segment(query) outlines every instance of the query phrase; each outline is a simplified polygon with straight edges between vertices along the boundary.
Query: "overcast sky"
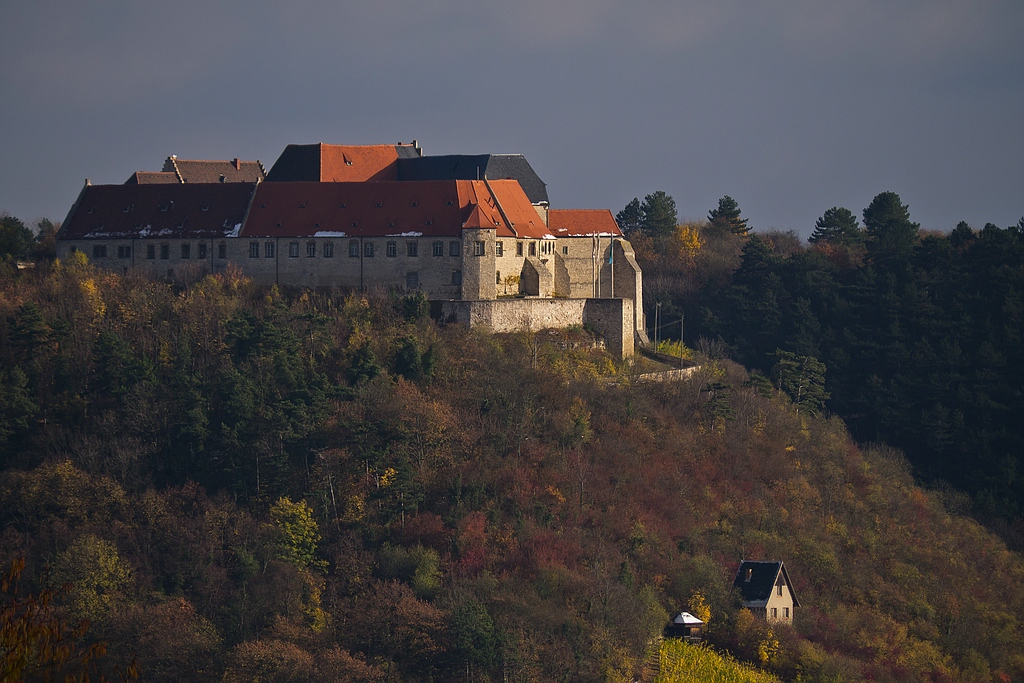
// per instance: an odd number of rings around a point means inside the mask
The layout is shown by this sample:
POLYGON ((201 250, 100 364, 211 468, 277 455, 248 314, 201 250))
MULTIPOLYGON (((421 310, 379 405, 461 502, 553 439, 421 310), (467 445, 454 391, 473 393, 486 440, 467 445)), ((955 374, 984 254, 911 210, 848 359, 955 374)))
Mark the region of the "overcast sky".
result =
POLYGON ((0 0, 0 208, 29 222, 43 216, 62 221, 87 176, 95 183, 121 183, 135 170, 160 170, 164 158, 259 159, 269 168, 287 143, 378 144, 418 139, 425 153, 523 153, 547 184, 553 207, 621 209, 630 199, 661 189, 675 197, 681 218, 702 218, 725 193, 735 198, 754 229, 793 229, 807 237, 816 218, 835 204, 859 213, 880 191, 895 190, 924 228, 948 230, 964 219, 978 229, 989 221, 1006 228, 1024 214, 1024 0, 794 0, 790 2, 706 0, 504 0, 376 0, 372 2, 200 2, 0 0))

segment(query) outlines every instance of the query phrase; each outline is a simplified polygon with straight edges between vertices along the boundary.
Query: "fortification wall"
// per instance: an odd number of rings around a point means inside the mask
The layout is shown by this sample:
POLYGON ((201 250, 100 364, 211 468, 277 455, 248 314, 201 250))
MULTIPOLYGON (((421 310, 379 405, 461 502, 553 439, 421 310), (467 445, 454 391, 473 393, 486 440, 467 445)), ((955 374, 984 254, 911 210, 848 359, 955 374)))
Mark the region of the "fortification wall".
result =
POLYGON ((462 324, 496 333, 527 331, 534 332, 550 328, 564 328, 574 325, 586 325, 602 336, 609 352, 620 358, 631 357, 634 352, 634 318, 633 301, 626 299, 572 299, 527 298, 468 301, 432 301, 432 316, 443 324, 462 324))

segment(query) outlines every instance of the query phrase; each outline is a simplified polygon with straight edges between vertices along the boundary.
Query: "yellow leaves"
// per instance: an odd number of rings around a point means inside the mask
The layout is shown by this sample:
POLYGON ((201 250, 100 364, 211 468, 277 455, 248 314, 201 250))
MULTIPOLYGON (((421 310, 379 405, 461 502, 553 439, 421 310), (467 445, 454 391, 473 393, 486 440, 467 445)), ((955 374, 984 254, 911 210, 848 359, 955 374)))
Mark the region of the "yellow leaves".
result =
POLYGON ((361 495, 356 494, 348 497, 345 502, 344 509, 341 519, 344 523, 350 524, 354 524, 362 521, 366 514, 365 501, 361 495))
POLYGON ((551 485, 548 485, 545 490, 548 494, 555 498, 560 504, 564 504, 566 499, 562 493, 558 489, 551 485))
POLYGON ((397 470, 391 467, 387 467, 378 479, 378 488, 387 488, 394 482, 397 476, 398 472, 397 470))
POLYGON ((79 538, 57 556, 52 568, 52 578, 56 585, 70 584, 71 588, 65 597, 65 601, 75 619, 101 620, 117 605, 131 581, 131 572, 127 565, 122 561, 114 544, 89 534, 79 538))
POLYGON ((712 613, 703 593, 698 590, 692 593, 687 604, 687 611, 691 614, 704 622, 705 626, 708 625, 712 618, 712 613))
POLYGON ((91 315, 93 324, 95 324, 103 317, 106 312, 106 305, 93 277, 82 280, 79 284, 80 290, 86 310, 91 315))
POLYGON ((304 500, 293 502, 287 497, 282 497, 270 508, 270 516, 279 534, 283 560, 301 569, 311 566, 322 567, 325 563, 316 559, 315 553, 321 537, 317 523, 313 516, 312 510, 304 500))

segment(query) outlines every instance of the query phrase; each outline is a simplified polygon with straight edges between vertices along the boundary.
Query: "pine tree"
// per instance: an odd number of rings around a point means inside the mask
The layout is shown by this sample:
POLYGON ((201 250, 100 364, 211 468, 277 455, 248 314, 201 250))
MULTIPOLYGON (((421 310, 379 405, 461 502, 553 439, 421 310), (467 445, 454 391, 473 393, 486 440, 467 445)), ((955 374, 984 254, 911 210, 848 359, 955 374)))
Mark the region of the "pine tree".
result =
POLYGON ((663 191, 660 190, 646 196, 641 206, 642 217, 642 231, 652 237, 666 237, 672 235, 677 224, 677 213, 675 201, 672 197, 663 191))
POLYGON ((864 238, 856 217, 851 211, 842 207, 831 207, 815 222, 815 228, 809 240, 812 244, 822 240, 832 244, 847 246, 854 246, 862 243, 864 238))
POLYGON ((892 263, 906 260, 910 255, 918 239, 920 225, 911 221, 908 206, 903 204, 898 194, 887 191, 877 195, 863 213, 869 257, 876 263, 892 263))
POLYGON ((727 227, 733 234, 742 235, 746 235, 749 231, 747 220, 741 218, 741 212, 737 203, 732 197, 726 195, 719 200, 718 208, 710 211, 708 215, 708 219, 714 227, 727 227))
POLYGON ((643 223, 643 214, 640 203, 639 198, 633 198, 622 210, 617 213, 615 217, 619 227, 626 236, 641 230, 643 223))

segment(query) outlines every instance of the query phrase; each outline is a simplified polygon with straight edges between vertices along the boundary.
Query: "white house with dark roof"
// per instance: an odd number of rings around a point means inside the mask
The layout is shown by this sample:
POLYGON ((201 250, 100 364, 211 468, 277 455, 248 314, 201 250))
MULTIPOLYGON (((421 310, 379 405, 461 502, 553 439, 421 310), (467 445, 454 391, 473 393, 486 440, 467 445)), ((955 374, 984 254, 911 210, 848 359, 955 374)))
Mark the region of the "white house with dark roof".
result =
POLYGON ((779 623, 792 624, 795 607, 800 607, 783 561, 743 561, 739 568, 733 585, 741 594, 744 607, 748 609, 757 617, 771 623, 779 623))

